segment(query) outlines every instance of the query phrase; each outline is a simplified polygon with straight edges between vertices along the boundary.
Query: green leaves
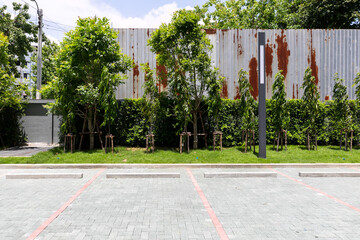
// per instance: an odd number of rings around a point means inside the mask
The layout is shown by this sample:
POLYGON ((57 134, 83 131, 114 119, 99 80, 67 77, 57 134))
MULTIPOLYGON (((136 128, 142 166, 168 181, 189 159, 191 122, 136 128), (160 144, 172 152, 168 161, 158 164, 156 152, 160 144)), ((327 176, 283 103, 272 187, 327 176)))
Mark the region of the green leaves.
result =
POLYGON ((291 29, 293 28, 298 29, 350 29, 360 29, 359 19, 360 15, 360 2, 356 0, 337 1, 331 0, 273 0, 228 0, 224 1, 216 0, 209 0, 202 6, 196 6, 195 9, 205 24, 205 28, 218 29, 291 29))
POLYGON ((37 30, 36 25, 30 22, 30 14, 28 13, 29 7, 27 4, 23 5, 13 2, 13 9, 16 13, 14 17, 11 16, 11 14, 6 12, 7 6, 0 7, 0 31, 8 38, 9 44, 8 48, 9 62, 9 68, 12 74, 16 75, 19 74, 16 67, 16 64, 18 61, 23 68, 26 63, 25 58, 29 53, 33 51, 31 43, 37 41, 37 30))
MULTIPOLYGON (((59 45, 54 42, 49 41, 51 40, 46 40, 42 48, 42 82, 41 93, 43 99, 54 99, 53 88, 53 83, 56 79, 56 61, 57 55, 60 49, 59 45)), ((37 55, 35 54, 31 56, 31 61, 35 63, 31 66, 33 74, 32 79, 36 84, 37 80, 37 55)), ((32 93, 35 97, 36 88, 34 88, 32 93)))
POLYGON ((142 70, 146 71, 145 72, 145 81, 143 86, 144 90, 144 94, 142 98, 143 102, 143 105, 141 109, 143 113, 149 124, 149 134, 153 134, 154 126, 154 122, 156 121, 157 111, 158 111, 160 107, 160 103, 159 98, 160 97, 159 92, 157 85, 156 80, 154 77, 154 71, 150 69, 149 65, 147 64, 141 64, 142 70))
MULTIPOLYGON (((91 118, 91 127, 94 127, 97 121, 97 112, 103 117, 102 126, 113 124, 116 114, 117 103, 115 96, 115 89, 121 84, 123 77, 118 73, 125 73, 132 65, 131 59, 120 52, 120 47, 116 40, 117 34, 110 28, 109 19, 95 17, 93 18, 79 18, 76 28, 66 34, 57 57, 57 71, 58 79, 54 83, 54 93, 56 102, 52 109, 62 116, 64 121, 62 130, 66 132, 71 131, 76 131, 75 124, 75 114, 85 118, 91 118)), ((91 133, 94 130, 89 129, 91 133)))
POLYGON ((275 80, 272 86, 272 99, 271 110, 274 117, 272 118, 273 122, 271 123, 274 128, 275 132, 276 133, 282 130, 286 130, 290 121, 289 110, 288 112, 286 97, 286 93, 284 81, 284 77, 282 74, 282 70, 275 75, 275 80))
POLYGON ((319 113, 318 108, 318 104, 320 97, 320 95, 317 87, 315 82, 315 78, 316 77, 312 76, 312 72, 310 68, 308 67, 305 71, 305 72, 303 80, 302 89, 304 89, 303 97, 302 98, 304 102, 303 109, 302 108, 304 119, 306 119, 305 124, 305 129, 315 129, 315 122, 317 117, 319 113))
POLYGON ((157 63, 166 67, 168 74, 168 90, 170 95, 175 101, 175 113, 182 129, 191 121, 196 125, 197 116, 201 111, 201 102, 206 98, 212 99, 212 103, 209 109, 212 113, 216 114, 216 108, 219 107, 221 79, 217 71, 211 65, 211 60, 209 54, 212 47, 209 40, 199 24, 200 16, 195 11, 181 10, 174 13, 171 23, 167 24, 163 24, 154 32, 149 40, 148 44, 153 52, 157 54, 157 63))
POLYGON ((334 77, 335 84, 333 90, 333 98, 334 102, 333 109, 333 114, 332 116, 334 128, 338 130, 339 132, 344 129, 347 130, 351 129, 352 118, 349 105, 348 98, 347 89, 345 85, 344 84, 345 80, 339 78, 337 72, 334 77))
POLYGON ((252 89, 252 87, 247 77, 248 73, 242 69, 241 69, 238 74, 239 75, 238 82, 239 87, 240 103, 239 115, 241 124, 241 129, 244 130, 251 130, 255 129, 256 121, 257 119, 255 115, 256 107, 256 102, 252 96, 250 92, 252 89))

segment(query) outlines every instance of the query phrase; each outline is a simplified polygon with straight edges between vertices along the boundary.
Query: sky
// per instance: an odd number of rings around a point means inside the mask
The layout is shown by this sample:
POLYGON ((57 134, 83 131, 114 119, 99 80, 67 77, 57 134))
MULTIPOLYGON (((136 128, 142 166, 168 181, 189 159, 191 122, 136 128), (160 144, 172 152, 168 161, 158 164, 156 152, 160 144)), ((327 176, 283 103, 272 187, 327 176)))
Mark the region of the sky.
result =
MULTIPOLYGON (((58 43, 62 40, 64 34, 75 27, 78 17, 87 17, 91 16, 106 17, 110 20, 112 27, 117 28, 155 28, 159 27, 161 23, 166 23, 170 22, 173 12, 181 8, 192 9, 196 6, 204 4, 207 0, 118 0, 36 0, 40 8, 43 9, 44 19, 44 32, 49 39, 58 43)), ((7 5, 9 12, 12 12, 12 2, 27 3, 30 7, 29 12, 31 15, 31 21, 37 24, 37 11, 36 3, 30 0, 0 0, 0 6, 7 5)))

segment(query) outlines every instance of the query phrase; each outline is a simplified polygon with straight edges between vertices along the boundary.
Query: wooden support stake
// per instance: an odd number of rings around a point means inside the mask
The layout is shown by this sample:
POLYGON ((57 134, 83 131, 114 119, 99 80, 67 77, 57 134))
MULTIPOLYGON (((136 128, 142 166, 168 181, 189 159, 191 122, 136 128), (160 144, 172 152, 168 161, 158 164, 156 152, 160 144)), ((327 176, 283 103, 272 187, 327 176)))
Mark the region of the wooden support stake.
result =
POLYGON ((114 153, 114 148, 113 139, 115 136, 111 134, 107 134, 105 137, 105 146, 104 150, 106 154, 107 152, 107 146, 109 142, 109 147, 111 142, 111 145, 112 153, 114 153))
POLYGON ((182 134, 180 134, 180 155, 182 152, 182 134))
POLYGON ((345 132, 345 151, 349 150, 347 149, 348 141, 348 137, 347 130, 343 131, 345 132))
POLYGON ((245 154, 247 152, 248 140, 248 131, 246 131, 245 134, 245 154))

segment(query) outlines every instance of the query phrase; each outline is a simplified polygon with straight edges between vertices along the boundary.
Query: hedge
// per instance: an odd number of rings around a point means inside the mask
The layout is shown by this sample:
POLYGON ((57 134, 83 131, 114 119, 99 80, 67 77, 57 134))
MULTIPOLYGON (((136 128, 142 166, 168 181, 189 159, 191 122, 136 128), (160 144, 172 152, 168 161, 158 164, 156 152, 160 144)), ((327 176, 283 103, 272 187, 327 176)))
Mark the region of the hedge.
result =
MULTIPOLYGON (((23 144, 26 140, 26 135, 25 137, 24 131, 21 125, 21 117, 23 114, 23 107, 21 108, 13 108, 7 107, 3 109, 2 109, 0 113, 0 133, 4 142, 5 147, 9 147, 16 146, 23 144)), ((3 147, 0 139, 0 148, 4 147, 4 145, 3 147)))
MULTIPOLYGON (((116 145, 132 147, 144 147, 148 126, 146 120, 142 114, 141 107, 143 103, 143 99, 125 99, 118 102, 118 114, 115 123, 111 128, 111 133, 115 135, 114 141, 116 145)), ((180 127, 175 123, 177 122, 173 110, 174 103, 170 98, 164 95, 160 99, 160 110, 157 114, 157 120, 154 127, 155 141, 157 147, 179 147, 179 135, 180 127)), ((237 117, 239 115, 240 101, 236 100, 222 99, 222 108, 219 114, 219 130, 223 132, 223 146, 227 147, 240 145, 242 141, 242 133, 240 129, 240 123, 237 117)), ((338 134, 334 128, 331 119, 333 113, 332 109, 333 101, 328 101, 324 102, 319 102, 319 109, 320 113, 317 120, 318 144, 323 145, 338 144, 338 134)), ((287 102, 290 115, 290 125, 288 129, 288 144, 305 144, 305 140, 306 134, 303 125, 303 118, 301 112, 303 101, 301 100, 288 100, 287 102)), ((212 146, 212 133, 215 129, 213 118, 208 116, 206 110, 207 106, 205 101, 202 108, 204 109, 203 116, 204 124, 207 135, 208 146, 212 146)), ((266 100, 267 112, 267 143, 272 144, 274 137, 274 132, 271 125, 272 119, 272 114, 270 110, 271 100, 266 100)), ((354 122, 354 140, 358 142, 357 136, 359 131, 355 125, 356 119, 360 119, 359 110, 354 100, 349 100, 354 122)), ((199 137, 199 147, 205 146, 203 137, 199 137)), ((198 122, 199 132, 202 132, 201 123, 198 122)), ((192 131, 192 127, 190 124, 187 131, 192 131)), ((83 146, 86 148, 87 144, 85 139, 83 146)), ((81 119, 77 123, 82 124, 81 119)), ((96 137, 97 145, 100 145, 96 137)), ((81 125, 77 128, 81 130, 81 125)), ((258 130, 256 127, 256 137, 258 130)), ((107 132, 103 128, 102 132, 107 132)))

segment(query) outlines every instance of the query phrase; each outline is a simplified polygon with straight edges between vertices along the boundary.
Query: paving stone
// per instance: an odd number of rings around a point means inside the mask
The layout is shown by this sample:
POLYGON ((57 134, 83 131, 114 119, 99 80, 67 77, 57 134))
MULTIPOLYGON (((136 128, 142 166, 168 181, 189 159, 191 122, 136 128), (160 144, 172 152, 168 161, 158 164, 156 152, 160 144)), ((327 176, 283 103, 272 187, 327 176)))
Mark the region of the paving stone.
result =
MULTIPOLYGON (((279 168, 275 170, 298 180, 298 183, 278 174, 278 178, 203 178, 205 172, 233 172, 233 169, 198 168, 191 170, 203 193, 230 239, 357 239, 360 234, 360 212, 334 200, 335 198, 347 203, 356 208, 360 208, 360 192, 359 188, 360 178, 302 178, 297 175, 303 169, 295 168, 279 168), (301 182, 312 187, 311 189, 301 184, 301 182), (322 193, 313 190, 318 188, 322 193)), ((220 239, 206 209, 185 168, 157 169, 141 169, 118 169, 117 171, 125 173, 137 172, 144 173, 168 172, 181 174, 181 178, 159 179, 154 178, 144 179, 122 179, 112 180, 106 178, 106 173, 113 170, 106 170, 84 191, 39 235, 37 239, 173 239, 220 239)), ((0 239, 26 239, 29 235, 81 189, 99 170, 95 169, 81 169, 84 174, 83 179, 44 179, 6 180, 4 175, 13 170, 0 168, 0 239)), ((353 169, 337 168, 325 168, 315 170, 321 172, 358 172, 353 169)), ((54 169, 21 169, 21 172, 33 173, 39 171, 45 173, 54 172, 54 169)), ((60 173, 77 173, 80 169, 55 169, 60 173)), ((264 172, 263 168, 254 168, 250 171, 264 172)), ((248 169, 237 169, 236 171, 248 172, 248 169)))

